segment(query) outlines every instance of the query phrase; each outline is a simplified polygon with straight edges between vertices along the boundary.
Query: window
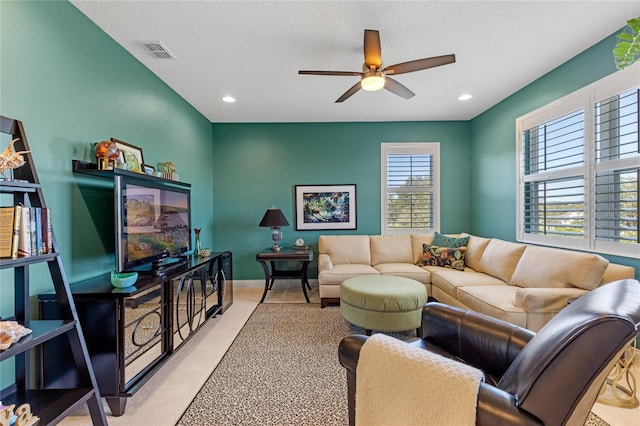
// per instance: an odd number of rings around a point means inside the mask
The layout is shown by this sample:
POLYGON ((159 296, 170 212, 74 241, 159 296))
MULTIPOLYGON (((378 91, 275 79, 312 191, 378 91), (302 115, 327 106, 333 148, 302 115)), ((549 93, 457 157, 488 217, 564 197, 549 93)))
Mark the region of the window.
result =
POLYGON ((639 209, 640 152, 639 133, 640 85, 637 76, 639 64, 614 74, 516 120, 519 164, 518 209, 518 237, 520 241, 640 258, 639 209))
POLYGON ((381 143, 382 179, 381 234, 433 233, 439 229, 439 143, 381 143))

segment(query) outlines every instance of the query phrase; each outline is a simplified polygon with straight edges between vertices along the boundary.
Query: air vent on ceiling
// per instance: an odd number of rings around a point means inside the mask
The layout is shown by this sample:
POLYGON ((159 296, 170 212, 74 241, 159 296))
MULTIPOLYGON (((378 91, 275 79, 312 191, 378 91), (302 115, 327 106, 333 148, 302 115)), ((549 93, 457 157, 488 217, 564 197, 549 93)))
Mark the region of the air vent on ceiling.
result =
POLYGON ((159 41, 139 41, 138 44, 142 46, 151 56, 157 59, 175 59, 172 53, 159 41))

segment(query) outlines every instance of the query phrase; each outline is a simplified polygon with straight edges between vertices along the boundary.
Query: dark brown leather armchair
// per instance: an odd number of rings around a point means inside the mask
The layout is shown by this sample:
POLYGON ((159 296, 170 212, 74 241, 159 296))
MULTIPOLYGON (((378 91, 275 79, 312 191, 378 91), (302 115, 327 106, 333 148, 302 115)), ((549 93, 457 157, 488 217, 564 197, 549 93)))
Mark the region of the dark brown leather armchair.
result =
MULTIPOLYGON (((640 282, 628 279, 604 285, 580 297, 548 322, 537 334, 528 330, 481 314, 434 302, 425 304, 422 320, 422 339, 411 343, 484 370, 486 377, 485 382, 480 384, 476 417, 476 425, 583 425, 607 376, 623 352, 640 333, 640 282)), ((355 425, 356 370, 360 350, 368 336, 352 335, 342 339, 339 346, 339 361, 347 370, 348 397, 350 425, 355 425)))

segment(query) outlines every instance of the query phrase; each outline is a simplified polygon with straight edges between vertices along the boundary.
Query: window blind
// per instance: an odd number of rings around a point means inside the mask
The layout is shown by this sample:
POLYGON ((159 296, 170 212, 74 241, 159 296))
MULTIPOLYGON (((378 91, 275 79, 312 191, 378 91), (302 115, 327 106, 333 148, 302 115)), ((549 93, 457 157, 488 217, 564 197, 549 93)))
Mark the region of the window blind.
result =
POLYGON ((640 90, 636 89, 628 91, 606 99, 595 104, 595 126, 596 160, 601 163, 617 159, 630 158, 640 155, 640 150, 638 134, 639 130, 638 109, 640 90))
POLYGON ((639 63, 619 71, 521 117, 516 120, 517 153, 518 159, 517 239, 522 242, 568 248, 640 259, 639 207, 640 155, 640 88, 637 75, 640 68, 639 63))
POLYGON ((432 155, 424 154, 388 154, 387 159, 387 189, 386 193, 387 215, 387 228, 399 230, 422 229, 429 229, 433 227, 433 190, 434 172, 432 155))
POLYGON ((524 215, 523 226, 526 233, 538 235, 552 235, 570 237, 584 237, 584 181, 580 178, 570 178, 526 183, 524 193, 524 215))
POLYGON ((584 118, 583 110, 578 110, 530 129, 524 131, 525 149, 525 174, 529 175, 545 171, 550 171, 584 164, 584 118))
POLYGON ((640 167, 626 167, 629 165, 638 164, 640 157, 639 128, 639 106, 640 90, 633 89, 605 99, 595 104, 595 156, 598 164, 595 182, 595 236, 597 240, 624 243, 640 243, 638 228, 639 204, 638 184, 640 172, 640 167))
POLYGON ((524 143, 521 173, 525 176, 522 194, 523 217, 521 222, 523 232, 532 235, 546 235, 570 237, 584 237, 585 230, 584 191, 583 169, 584 163, 584 110, 576 110, 540 124, 524 131, 522 139, 524 143))
POLYGON ((439 229, 439 142, 415 142, 413 143, 381 143, 381 234, 387 234, 431 233, 439 229))

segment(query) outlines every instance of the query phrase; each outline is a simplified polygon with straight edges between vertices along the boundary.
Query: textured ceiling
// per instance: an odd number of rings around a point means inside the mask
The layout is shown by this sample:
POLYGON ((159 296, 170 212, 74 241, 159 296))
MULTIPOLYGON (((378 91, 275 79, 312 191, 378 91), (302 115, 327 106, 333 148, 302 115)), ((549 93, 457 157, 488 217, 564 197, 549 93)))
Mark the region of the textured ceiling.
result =
POLYGON ((70 0, 76 7, 212 122, 264 122, 469 120, 549 71, 626 25, 626 20, 640 16, 640 1, 261 1, 98 1, 70 0), (388 65, 426 57, 455 53, 456 64, 395 76, 397 80, 417 94, 408 101, 387 91, 371 92, 360 91, 342 104, 334 103, 339 96, 358 81, 358 77, 306 76, 296 74, 299 69, 317 70, 360 71, 363 63, 363 29, 380 30, 383 62, 388 65), (175 60, 155 59, 138 44, 138 41, 161 41, 174 56, 175 60), (233 95, 238 101, 229 105, 220 100, 225 95, 233 95), (474 97, 462 103, 457 96, 468 92, 474 97))

